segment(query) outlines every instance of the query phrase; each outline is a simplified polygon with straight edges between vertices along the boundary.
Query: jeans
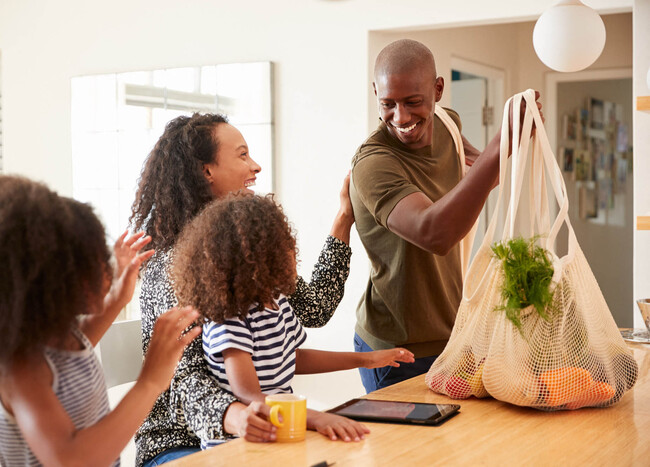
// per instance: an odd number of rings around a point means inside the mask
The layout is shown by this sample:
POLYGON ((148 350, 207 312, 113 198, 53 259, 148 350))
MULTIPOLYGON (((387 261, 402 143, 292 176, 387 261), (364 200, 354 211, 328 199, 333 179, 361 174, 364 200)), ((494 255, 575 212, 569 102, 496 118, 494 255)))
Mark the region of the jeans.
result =
MULTIPOLYGON (((438 356, 430 356, 418 358, 412 363, 400 363, 400 367, 393 367, 389 366, 373 369, 359 368, 362 382, 367 393, 377 390, 419 375, 424 374, 428 371, 438 356)), ((367 352, 374 350, 369 346, 355 333, 354 338, 354 348, 356 352, 367 352)))
POLYGON ((172 448, 164 451, 160 453, 153 458, 144 462, 143 467, 151 467, 158 466, 163 464, 186 456, 202 450, 197 446, 194 447, 182 447, 172 448))

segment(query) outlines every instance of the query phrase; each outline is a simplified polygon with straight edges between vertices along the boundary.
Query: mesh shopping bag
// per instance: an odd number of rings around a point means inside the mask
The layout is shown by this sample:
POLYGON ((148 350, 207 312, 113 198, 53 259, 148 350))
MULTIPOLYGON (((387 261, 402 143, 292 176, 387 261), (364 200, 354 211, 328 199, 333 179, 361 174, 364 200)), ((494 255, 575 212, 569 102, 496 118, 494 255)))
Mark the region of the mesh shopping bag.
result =
MULTIPOLYGON (((579 246, 568 216, 568 198, 563 178, 551 148, 536 104, 534 91, 529 90, 511 98, 505 105, 501 141, 499 197, 487 231, 465 278, 463 296, 449 342, 426 376, 425 381, 430 389, 457 399, 490 396, 513 404, 547 410, 558 410, 608 406, 618 401, 636 382, 638 367, 620 334, 592 272, 579 246), (529 281, 531 274, 521 274, 515 247, 526 246, 525 254, 539 253, 535 265, 547 272, 544 285, 550 299, 544 307, 533 304, 508 314, 508 292, 512 290, 513 279, 529 281), (560 257, 556 254, 555 241, 562 228, 562 235, 568 235, 568 252, 560 257), (558 204, 557 216, 550 215, 547 179, 552 188, 551 201, 558 204), (508 114, 511 101, 513 110, 513 132, 509 135, 508 114), (493 249, 495 243, 501 246, 510 256, 498 256, 493 249), (527 102, 521 129, 519 110, 523 98, 527 102), (508 158, 509 138, 512 143, 512 156, 508 158), (526 236, 520 239, 515 233, 526 230, 526 236), (498 224, 501 230, 500 238, 495 238, 498 224), (507 187, 509 181, 509 197, 505 194, 507 187)), ((531 290, 517 284, 516 289, 532 296, 531 290)))

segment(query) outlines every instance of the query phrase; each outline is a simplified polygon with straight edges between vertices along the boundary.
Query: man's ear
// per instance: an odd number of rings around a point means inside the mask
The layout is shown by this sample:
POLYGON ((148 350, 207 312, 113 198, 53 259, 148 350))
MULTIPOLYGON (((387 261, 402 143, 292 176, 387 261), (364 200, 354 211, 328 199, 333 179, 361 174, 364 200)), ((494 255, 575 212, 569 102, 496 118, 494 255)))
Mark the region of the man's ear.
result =
POLYGON ((435 102, 439 102, 443 94, 444 86, 444 78, 440 76, 436 78, 435 85, 435 102))
POLYGON ((377 91, 376 87, 375 82, 372 83, 373 89, 375 96, 377 96, 377 91))

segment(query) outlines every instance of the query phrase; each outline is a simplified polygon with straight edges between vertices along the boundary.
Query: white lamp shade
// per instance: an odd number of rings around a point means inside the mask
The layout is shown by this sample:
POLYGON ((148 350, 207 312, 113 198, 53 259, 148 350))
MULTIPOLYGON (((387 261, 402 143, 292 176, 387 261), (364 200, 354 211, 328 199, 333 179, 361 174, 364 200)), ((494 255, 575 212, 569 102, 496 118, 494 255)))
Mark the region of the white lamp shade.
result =
POLYGON ((647 84, 649 91, 650 89, 650 69, 649 67, 647 74, 647 84))
POLYGON ((578 0, 563 0, 543 13, 536 23, 533 34, 533 45, 538 56, 543 63, 554 70, 562 72, 573 72, 582 70, 593 64, 600 55, 605 45, 606 35, 604 23, 598 14, 578 0))

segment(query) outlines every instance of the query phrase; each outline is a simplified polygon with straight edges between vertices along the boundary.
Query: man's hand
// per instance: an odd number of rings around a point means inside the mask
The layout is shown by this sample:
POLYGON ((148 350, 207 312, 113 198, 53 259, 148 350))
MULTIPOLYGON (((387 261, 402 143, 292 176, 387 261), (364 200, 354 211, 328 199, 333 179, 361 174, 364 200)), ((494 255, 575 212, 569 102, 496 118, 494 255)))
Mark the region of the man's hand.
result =
MULTIPOLYGON (((520 106, 519 138, 521 138, 523 127, 523 123, 526 111, 526 103, 525 99, 522 99, 520 106)), ((513 128, 513 104, 511 100, 509 107, 509 134, 512 134, 513 128)), ((542 110, 542 104, 537 100, 541 97, 539 91, 535 91, 535 98, 536 104, 543 122, 545 121, 542 110)), ((512 142, 510 138, 509 143, 509 156, 512 151, 512 142)), ((535 124, 533 121, 533 135, 535 130, 535 124)))

